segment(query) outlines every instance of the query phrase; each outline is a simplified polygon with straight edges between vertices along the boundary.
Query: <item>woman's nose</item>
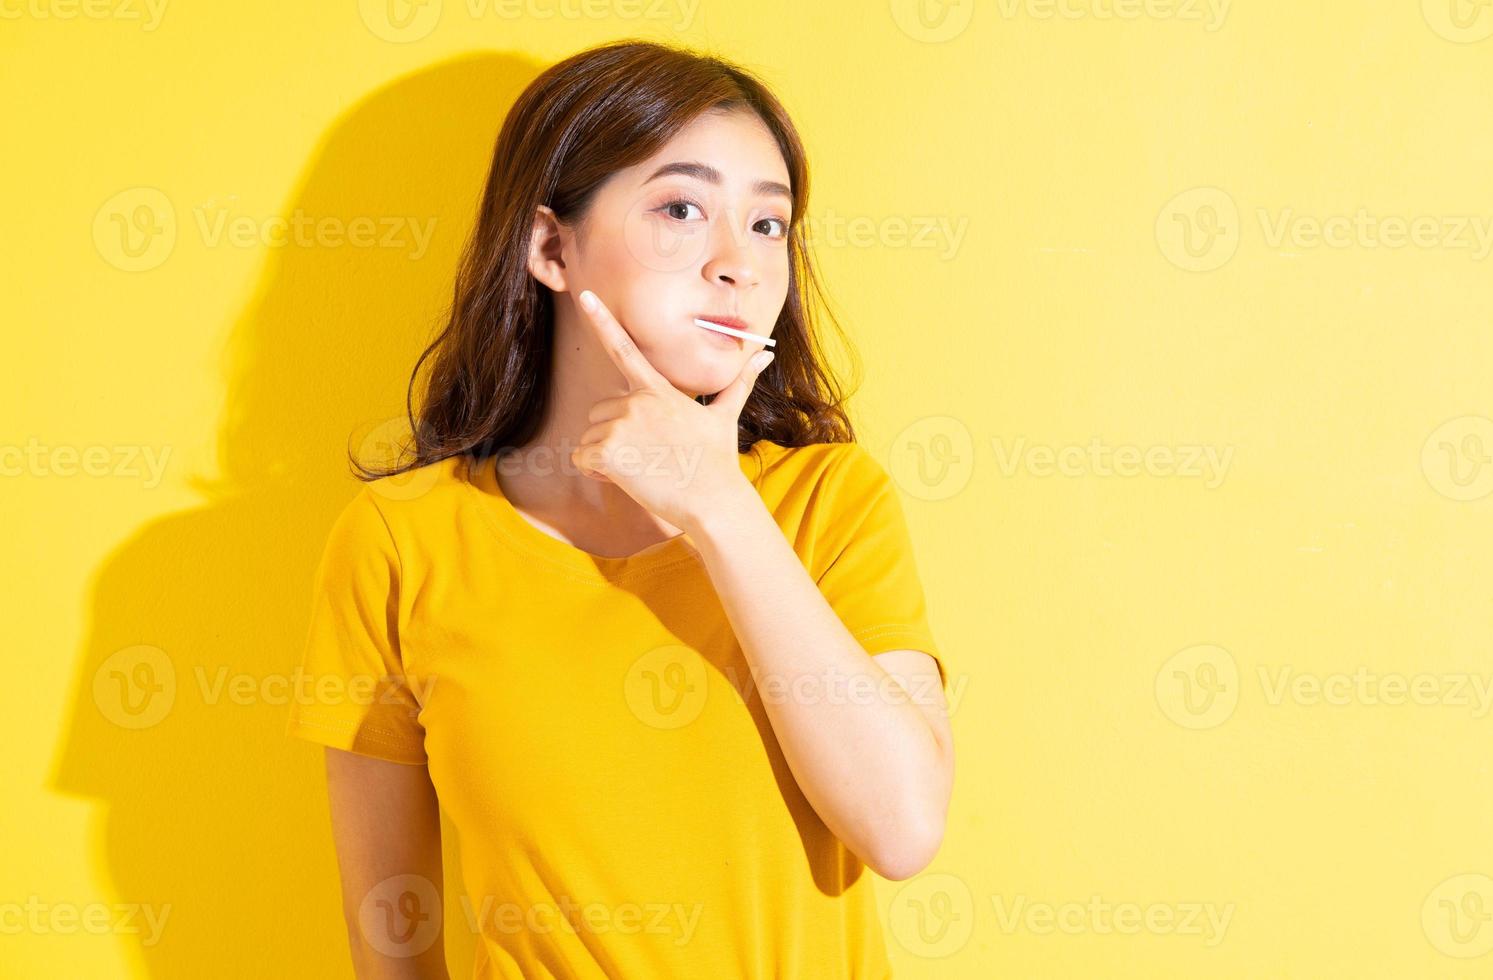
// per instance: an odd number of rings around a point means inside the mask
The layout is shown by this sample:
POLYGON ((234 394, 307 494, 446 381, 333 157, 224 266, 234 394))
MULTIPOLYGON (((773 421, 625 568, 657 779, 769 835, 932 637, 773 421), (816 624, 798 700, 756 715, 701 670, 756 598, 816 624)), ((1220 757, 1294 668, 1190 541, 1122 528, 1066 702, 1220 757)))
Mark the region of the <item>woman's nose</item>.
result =
POLYGON ((739 240, 732 231, 723 231, 711 247, 711 256, 704 270, 706 277, 712 281, 720 281, 739 286, 751 285, 756 282, 758 275, 757 264, 748 243, 739 240))

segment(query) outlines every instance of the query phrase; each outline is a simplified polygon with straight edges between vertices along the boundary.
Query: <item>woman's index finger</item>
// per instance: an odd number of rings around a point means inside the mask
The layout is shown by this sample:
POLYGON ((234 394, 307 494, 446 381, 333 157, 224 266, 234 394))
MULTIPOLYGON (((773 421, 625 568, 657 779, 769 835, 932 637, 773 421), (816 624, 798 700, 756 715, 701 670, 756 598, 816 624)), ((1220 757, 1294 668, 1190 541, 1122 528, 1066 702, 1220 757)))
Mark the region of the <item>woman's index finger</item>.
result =
POLYGON ((631 336, 594 292, 584 289, 580 295, 580 303, 597 333, 603 346, 633 388, 669 386, 668 382, 647 359, 631 336))

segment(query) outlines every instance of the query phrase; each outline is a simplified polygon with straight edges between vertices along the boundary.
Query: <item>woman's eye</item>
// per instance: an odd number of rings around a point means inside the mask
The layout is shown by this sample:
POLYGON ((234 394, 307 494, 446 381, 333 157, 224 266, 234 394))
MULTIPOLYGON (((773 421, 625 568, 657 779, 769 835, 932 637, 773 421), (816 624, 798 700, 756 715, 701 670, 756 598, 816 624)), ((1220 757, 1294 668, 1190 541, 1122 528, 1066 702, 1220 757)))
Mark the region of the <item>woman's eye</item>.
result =
MULTIPOLYGON (((690 221, 690 209, 694 209, 703 218, 703 211, 697 203, 684 199, 678 199, 666 203, 658 209, 677 221, 690 221)), ((780 218, 773 217, 759 220, 754 226, 770 237, 777 238, 784 238, 788 231, 788 222, 780 218), (775 234, 772 228, 775 224, 778 229, 775 234)))
POLYGON ((699 211, 699 206, 693 202, 684 200, 678 200, 667 203, 662 209, 672 217, 681 220, 688 220, 688 209, 693 208, 699 211), (684 214, 676 213, 683 210, 684 214))
POLYGON ((784 220, 779 218, 766 218, 758 222, 758 226, 776 224, 781 228, 781 231, 774 235, 769 232, 770 236, 776 238, 782 237, 787 234, 788 226, 784 220))

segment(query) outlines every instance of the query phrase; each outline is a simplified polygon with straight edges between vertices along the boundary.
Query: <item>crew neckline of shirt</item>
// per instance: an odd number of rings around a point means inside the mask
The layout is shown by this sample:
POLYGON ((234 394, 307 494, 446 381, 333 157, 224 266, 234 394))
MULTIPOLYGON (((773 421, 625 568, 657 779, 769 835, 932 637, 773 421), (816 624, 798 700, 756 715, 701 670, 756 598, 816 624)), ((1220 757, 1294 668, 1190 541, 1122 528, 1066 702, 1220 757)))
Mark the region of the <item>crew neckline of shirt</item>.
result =
MULTIPOLYGON (((505 495, 496 476, 496 456, 477 459, 463 455, 459 467, 460 482, 472 494, 485 521, 500 539, 521 553, 540 560, 543 566, 576 580, 595 583, 608 583, 630 580, 661 572, 698 559, 699 551, 685 531, 626 556, 605 556, 594 554, 548 534, 528 521, 505 495)), ((744 473, 755 485, 762 469, 747 470, 747 461, 760 459, 758 449, 766 444, 760 440, 739 457, 744 473)))

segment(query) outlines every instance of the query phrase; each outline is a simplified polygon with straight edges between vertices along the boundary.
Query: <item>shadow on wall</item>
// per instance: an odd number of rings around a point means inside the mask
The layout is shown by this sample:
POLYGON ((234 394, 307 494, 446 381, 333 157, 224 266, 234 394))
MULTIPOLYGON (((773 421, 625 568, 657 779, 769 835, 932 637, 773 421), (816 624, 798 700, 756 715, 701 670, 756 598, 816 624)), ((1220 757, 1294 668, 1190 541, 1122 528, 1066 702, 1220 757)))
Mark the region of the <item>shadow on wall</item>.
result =
MULTIPOLYGON (((354 218, 372 218, 374 244, 351 244, 346 235, 271 247, 253 299, 232 326, 225 349, 226 395, 219 437, 220 480, 192 479, 205 501, 200 508, 153 521, 113 550, 97 573, 72 705, 51 785, 59 792, 100 802, 93 857, 113 903, 139 903, 165 919, 154 942, 140 913, 138 933, 122 935, 139 977, 352 977, 328 813, 322 749, 284 734, 290 688, 308 626, 313 572, 333 518, 362 486, 347 469, 346 450, 390 418, 402 419, 409 373, 419 353, 443 324, 459 253, 475 217, 498 129, 510 104, 543 68, 520 58, 484 54, 451 60, 378 89, 336 122, 314 154, 282 218, 333 219, 351 232, 354 218)), ((448 948, 453 976, 469 975, 475 937, 462 923, 453 834, 443 817, 447 857, 448 948)), ((209 224, 219 208, 234 217, 232 201, 202 204, 209 224)), ((180 221, 196 223, 195 209, 176 201, 180 221)))

